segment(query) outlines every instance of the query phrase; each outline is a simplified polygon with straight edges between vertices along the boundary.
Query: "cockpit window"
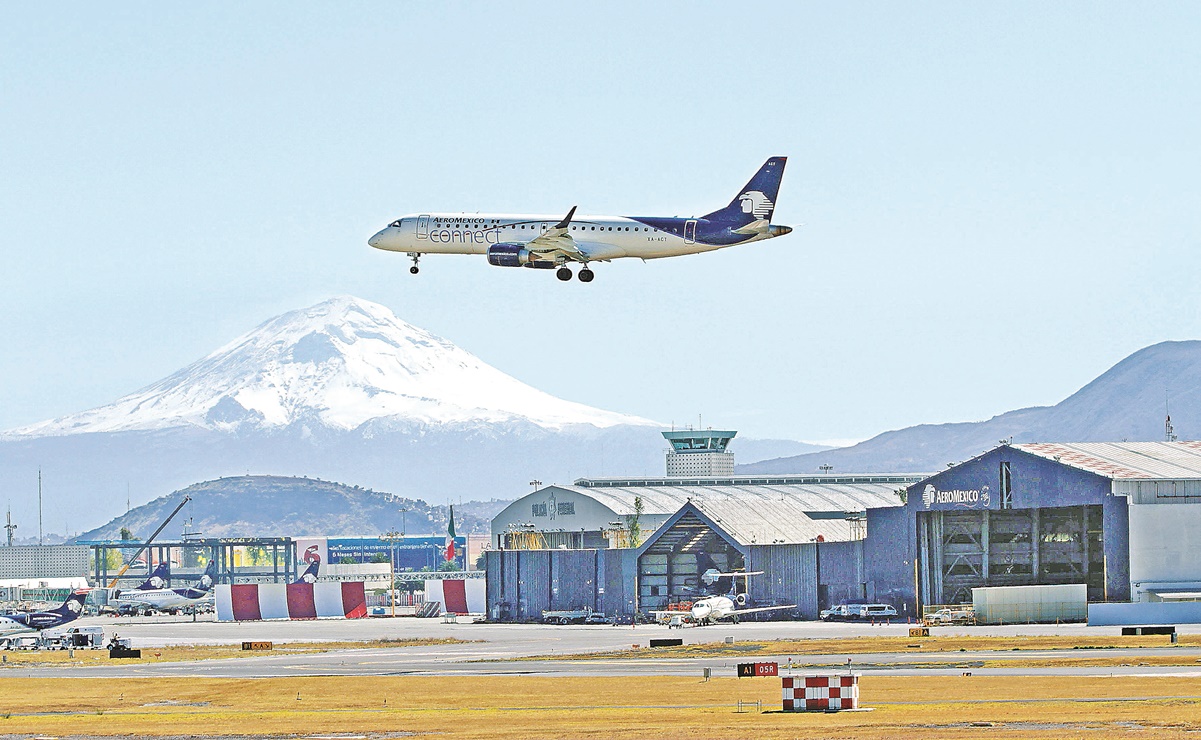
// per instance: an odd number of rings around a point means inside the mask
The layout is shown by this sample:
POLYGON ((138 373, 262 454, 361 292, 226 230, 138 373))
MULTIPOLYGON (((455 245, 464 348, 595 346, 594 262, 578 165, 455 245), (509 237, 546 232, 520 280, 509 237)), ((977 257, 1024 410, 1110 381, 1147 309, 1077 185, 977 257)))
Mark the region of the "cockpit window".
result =
POLYGON ((398 219, 390 224, 389 226, 392 227, 399 227, 402 225, 401 220, 398 219))

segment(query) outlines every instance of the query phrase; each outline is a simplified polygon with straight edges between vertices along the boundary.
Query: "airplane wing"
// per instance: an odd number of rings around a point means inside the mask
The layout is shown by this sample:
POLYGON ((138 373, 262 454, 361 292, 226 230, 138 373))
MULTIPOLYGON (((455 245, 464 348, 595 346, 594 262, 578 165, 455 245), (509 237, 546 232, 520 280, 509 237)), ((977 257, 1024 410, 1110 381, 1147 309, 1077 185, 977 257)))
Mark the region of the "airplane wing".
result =
POLYGON ((569 233, 571 220, 577 207, 573 206, 563 220, 542 234, 525 244, 525 249, 544 258, 553 258, 559 256, 575 261, 587 261, 587 257, 579 248, 569 233))
POLYGON ((737 610, 731 613, 738 615, 753 613, 796 608, 796 604, 791 605, 786 605, 767 607, 761 607, 737 610))

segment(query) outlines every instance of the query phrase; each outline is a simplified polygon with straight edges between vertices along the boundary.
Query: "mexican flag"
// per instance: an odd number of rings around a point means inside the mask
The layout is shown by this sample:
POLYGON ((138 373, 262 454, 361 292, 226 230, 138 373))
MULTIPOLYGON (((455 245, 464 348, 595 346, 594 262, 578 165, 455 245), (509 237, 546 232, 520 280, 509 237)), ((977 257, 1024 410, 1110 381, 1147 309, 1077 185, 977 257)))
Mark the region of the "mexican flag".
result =
POLYGON ((450 517, 447 532, 445 558, 447 562, 453 561, 455 557, 455 544, 454 540, 455 536, 454 516, 453 511, 453 504, 450 507, 450 517))

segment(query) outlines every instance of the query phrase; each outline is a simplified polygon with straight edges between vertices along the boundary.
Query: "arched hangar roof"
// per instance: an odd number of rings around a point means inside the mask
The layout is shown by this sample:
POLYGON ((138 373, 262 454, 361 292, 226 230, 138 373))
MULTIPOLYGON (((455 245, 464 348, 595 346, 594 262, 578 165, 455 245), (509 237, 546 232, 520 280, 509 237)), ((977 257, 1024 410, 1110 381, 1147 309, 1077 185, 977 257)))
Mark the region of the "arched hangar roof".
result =
POLYGON ((571 486, 558 486, 591 498, 619 515, 633 515, 634 498, 642 498, 644 514, 672 515, 690 502, 741 544, 801 543, 811 541, 820 536, 829 542, 852 539, 852 525, 847 516, 864 512, 869 508, 884 508, 902 505, 897 492, 920 479, 921 475, 826 475, 816 476, 625 479, 581 479, 571 486))

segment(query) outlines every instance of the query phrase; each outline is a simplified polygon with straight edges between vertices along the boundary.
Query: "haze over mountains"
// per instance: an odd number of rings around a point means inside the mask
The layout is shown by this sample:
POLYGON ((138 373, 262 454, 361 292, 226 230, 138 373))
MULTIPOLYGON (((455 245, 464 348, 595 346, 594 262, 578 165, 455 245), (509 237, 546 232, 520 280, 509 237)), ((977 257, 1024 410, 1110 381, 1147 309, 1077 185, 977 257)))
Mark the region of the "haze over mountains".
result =
POLYGON ((1004 438, 1019 442, 1153 441, 1165 439, 1165 415, 1170 411, 1177 435, 1183 440, 1201 437, 1201 340, 1163 342, 1137 351, 1063 401, 1051 407, 1034 407, 1007 412, 982 422, 928 424, 887 432, 852 447, 740 465, 738 473, 811 473, 828 464, 837 472, 933 472, 945 468, 948 463, 966 460, 994 447, 1004 438))
MULTIPOLYGON (((529 481, 564 482, 587 476, 660 476, 664 472, 662 425, 641 417, 607 411, 553 397, 503 373, 447 341, 404 322, 382 305, 342 296, 276 317, 173 375, 104 407, 0 433, 0 477, 23 538, 36 531, 38 468, 45 474, 45 531, 54 532, 92 529, 135 506, 202 481, 246 475, 304 476, 441 504, 462 501, 512 500, 529 490, 529 481)), ((983 422, 925 425, 889 432, 852 447, 826 450, 794 441, 735 439, 739 473, 811 473, 828 464, 837 472, 931 472, 989 449, 999 441, 1101 441, 1162 439, 1166 399, 1181 438, 1197 438, 1201 421, 1201 341, 1164 342, 1137 352, 1057 406, 1013 411, 983 422)), ((211 527, 232 527, 246 518, 241 508, 211 527)))
MULTIPOLYGON (((46 531, 77 531, 94 527, 127 510, 127 493, 135 505, 203 480, 250 474, 309 476, 438 503, 496 498, 511 499, 524 494, 531 479, 566 482, 585 475, 662 475, 664 443, 658 422, 559 399, 508 376, 446 340, 404 322, 383 306, 353 297, 338 297, 270 320, 175 374, 106 406, 0 433, 0 472, 23 536, 37 519, 37 469, 44 470, 46 531)), ((791 442, 739 440, 740 448, 752 460, 757 443, 770 456, 819 448, 791 442)))

